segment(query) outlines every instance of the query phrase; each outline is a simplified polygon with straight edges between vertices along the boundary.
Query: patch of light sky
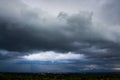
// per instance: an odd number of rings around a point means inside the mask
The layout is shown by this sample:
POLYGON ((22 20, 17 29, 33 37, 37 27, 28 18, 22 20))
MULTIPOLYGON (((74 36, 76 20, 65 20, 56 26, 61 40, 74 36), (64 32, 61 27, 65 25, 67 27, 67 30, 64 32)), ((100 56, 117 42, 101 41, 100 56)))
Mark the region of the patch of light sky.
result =
POLYGON ((48 12, 50 13, 48 14, 57 15, 61 12, 65 12, 71 14, 76 13, 80 11, 84 11, 93 12, 95 11, 98 6, 99 8, 99 3, 100 5, 103 0, 100 1, 96 0, 83 0, 85 1, 81 0, 63 0, 65 1, 61 0, 28 0, 30 1, 26 0, 23 0, 23 2, 29 6, 36 8, 39 8, 48 12))
POLYGON ((55 61, 68 60, 85 60, 85 56, 82 54, 76 54, 71 52, 65 53, 59 53, 52 51, 48 51, 44 52, 41 52, 27 55, 21 57, 24 59, 32 61, 55 61))

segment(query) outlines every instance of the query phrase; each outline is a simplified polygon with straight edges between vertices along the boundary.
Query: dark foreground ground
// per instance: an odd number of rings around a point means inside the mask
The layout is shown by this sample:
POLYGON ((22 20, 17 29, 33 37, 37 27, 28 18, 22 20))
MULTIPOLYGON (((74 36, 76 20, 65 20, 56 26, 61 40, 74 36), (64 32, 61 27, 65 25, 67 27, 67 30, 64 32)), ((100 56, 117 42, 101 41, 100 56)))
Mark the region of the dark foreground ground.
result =
POLYGON ((120 80, 120 73, 87 73, 73 74, 75 73, 69 74, 70 73, 66 74, 48 74, 44 73, 38 74, 33 73, 35 74, 25 73, 0 73, 0 80, 120 80))

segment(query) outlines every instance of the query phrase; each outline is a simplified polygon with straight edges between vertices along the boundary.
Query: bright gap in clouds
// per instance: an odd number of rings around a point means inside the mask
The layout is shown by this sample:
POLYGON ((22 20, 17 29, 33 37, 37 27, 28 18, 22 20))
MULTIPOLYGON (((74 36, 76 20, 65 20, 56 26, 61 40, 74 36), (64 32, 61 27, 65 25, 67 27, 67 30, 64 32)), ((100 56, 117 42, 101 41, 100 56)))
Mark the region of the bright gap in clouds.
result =
POLYGON ((24 59, 34 61, 61 61, 66 60, 64 61, 69 60, 84 60, 85 58, 86 57, 82 54, 76 54, 72 52, 64 53, 60 53, 52 51, 48 51, 44 52, 40 52, 36 53, 23 56, 21 57, 24 59))
POLYGON ((111 68, 114 70, 120 71, 120 68, 111 68))

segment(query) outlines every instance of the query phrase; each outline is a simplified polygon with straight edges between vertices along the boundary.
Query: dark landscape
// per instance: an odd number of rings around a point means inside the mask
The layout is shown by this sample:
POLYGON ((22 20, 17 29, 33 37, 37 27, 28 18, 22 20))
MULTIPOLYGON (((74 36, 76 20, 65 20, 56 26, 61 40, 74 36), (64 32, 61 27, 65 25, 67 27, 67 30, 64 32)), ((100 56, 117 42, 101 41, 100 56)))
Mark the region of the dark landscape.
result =
POLYGON ((0 79, 3 80, 120 80, 120 73, 61 73, 63 74, 59 73, 55 74, 51 73, 0 73, 0 79))

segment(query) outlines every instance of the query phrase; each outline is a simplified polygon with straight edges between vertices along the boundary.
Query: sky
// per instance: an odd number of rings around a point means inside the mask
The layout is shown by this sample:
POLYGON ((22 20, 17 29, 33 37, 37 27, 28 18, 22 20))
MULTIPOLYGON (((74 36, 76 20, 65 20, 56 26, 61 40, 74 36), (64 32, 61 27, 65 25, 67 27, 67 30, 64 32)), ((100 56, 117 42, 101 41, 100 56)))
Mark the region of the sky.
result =
POLYGON ((78 72, 76 73, 83 72, 120 72, 120 14, 120 0, 0 0, 0 72, 27 72, 38 73, 45 72, 49 73, 78 72))

